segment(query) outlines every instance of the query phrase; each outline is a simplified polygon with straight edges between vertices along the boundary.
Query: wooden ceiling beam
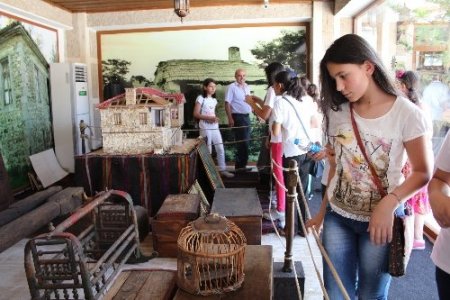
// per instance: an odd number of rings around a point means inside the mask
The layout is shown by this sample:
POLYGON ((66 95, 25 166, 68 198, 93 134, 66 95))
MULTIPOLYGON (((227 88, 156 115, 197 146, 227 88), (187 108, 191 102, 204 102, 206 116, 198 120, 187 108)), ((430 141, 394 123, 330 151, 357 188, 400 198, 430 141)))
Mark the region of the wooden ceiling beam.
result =
MULTIPOLYGON (((173 8, 173 1, 169 0, 151 0, 153 1, 137 0, 42 0, 48 3, 55 6, 74 13, 79 13, 83 12, 90 13, 104 12, 123 11, 141 10, 164 9, 173 8)), ((190 4, 191 8, 200 7, 223 6, 262 5, 264 4, 264 0, 214 0, 216 1, 208 0, 190 0, 190 4)), ((312 2, 309 0, 269 0, 269 4, 295 3, 304 2, 312 2)), ((332 0, 311 0, 313 1, 334 1, 332 0)))

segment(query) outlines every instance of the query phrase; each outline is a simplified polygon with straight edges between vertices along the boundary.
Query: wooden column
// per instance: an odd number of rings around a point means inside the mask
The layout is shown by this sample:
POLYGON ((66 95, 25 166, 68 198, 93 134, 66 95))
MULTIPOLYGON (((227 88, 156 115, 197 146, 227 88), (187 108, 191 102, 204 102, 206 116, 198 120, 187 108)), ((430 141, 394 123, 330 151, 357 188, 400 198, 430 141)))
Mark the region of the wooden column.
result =
POLYGON ((294 210, 295 209, 294 202, 297 197, 296 189, 298 181, 298 168, 297 163, 294 159, 289 162, 289 168, 285 182, 288 191, 286 199, 287 199, 286 204, 286 249, 283 269, 283 272, 292 272, 293 270, 292 250, 295 231, 295 224, 294 219, 295 215, 294 210))

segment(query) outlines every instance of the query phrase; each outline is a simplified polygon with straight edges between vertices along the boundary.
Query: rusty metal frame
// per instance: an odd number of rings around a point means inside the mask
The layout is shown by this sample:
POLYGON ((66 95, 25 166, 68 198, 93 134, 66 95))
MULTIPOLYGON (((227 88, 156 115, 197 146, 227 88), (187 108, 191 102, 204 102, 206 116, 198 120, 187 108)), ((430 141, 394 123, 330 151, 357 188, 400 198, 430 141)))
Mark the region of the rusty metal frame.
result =
POLYGON ((92 201, 75 211, 72 215, 57 226, 52 232, 40 235, 28 241, 25 248, 24 264, 31 297, 33 299, 99 299, 120 270, 121 266, 133 255, 136 260, 140 258, 137 218, 130 195, 124 192, 115 190, 99 193, 92 201), (77 236, 65 231, 89 214, 93 222, 77 236))

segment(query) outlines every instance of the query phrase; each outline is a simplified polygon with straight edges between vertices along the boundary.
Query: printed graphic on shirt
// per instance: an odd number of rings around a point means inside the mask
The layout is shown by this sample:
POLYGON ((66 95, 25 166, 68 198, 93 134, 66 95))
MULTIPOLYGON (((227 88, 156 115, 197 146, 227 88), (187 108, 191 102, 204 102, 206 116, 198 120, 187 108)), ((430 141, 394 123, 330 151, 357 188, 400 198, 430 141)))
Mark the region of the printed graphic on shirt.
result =
MULTIPOLYGON (((336 166, 335 183, 331 203, 334 209, 339 213, 350 218, 360 220, 366 220, 380 200, 381 197, 376 186, 373 181, 369 167, 358 145, 352 128, 348 129, 338 129, 337 134, 332 140, 336 154, 336 166)), ((387 173, 389 166, 389 155, 393 141, 392 139, 362 133, 361 138, 368 156, 372 163, 382 183, 384 189, 388 188, 388 182, 387 173)))

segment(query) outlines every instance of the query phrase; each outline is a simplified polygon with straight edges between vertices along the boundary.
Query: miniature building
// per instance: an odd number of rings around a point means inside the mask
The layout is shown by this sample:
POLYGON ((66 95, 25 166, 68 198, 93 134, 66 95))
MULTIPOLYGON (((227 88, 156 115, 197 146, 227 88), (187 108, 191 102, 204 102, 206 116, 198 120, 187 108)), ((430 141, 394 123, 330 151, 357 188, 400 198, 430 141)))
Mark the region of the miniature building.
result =
POLYGON ((184 95, 179 93, 175 94, 170 94, 151 88, 127 88, 125 93, 114 97, 96 106, 100 111, 103 140, 103 150, 105 153, 118 154, 162 153, 169 150, 172 145, 178 145, 182 143, 182 134, 181 127, 183 124, 184 113, 183 106, 185 102, 184 95))

